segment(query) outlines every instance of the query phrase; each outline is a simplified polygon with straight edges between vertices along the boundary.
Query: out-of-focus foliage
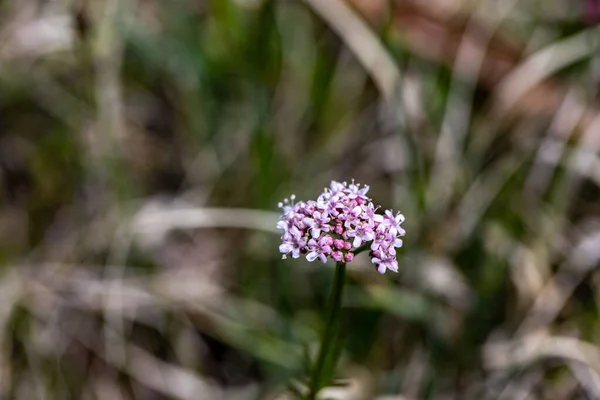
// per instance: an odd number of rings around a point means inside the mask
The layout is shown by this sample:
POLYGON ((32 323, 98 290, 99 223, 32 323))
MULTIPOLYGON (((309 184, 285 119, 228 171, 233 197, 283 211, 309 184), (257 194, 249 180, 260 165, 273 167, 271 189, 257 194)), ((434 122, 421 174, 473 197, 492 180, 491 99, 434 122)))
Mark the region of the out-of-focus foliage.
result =
POLYGON ((326 389, 329 397, 344 399, 563 399, 600 398, 599 291, 600 195, 600 109, 596 103, 600 69, 597 2, 505 0, 411 2, 407 1, 279 0, 104 0, 0 1, 0 298, 0 398, 26 399, 241 399, 284 398, 289 387, 301 388, 307 362, 314 355, 333 272, 331 266, 279 259, 276 224, 278 200, 293 192, 301 199, 311 198, 331 180, 356 180, 371 185, 370 195, 381 205, 403 211, 407 236, 399 257, 402 273, 379 276, 363 254, 350 264, 344 306, 345 345, 339 370, 340 386, 326 389))

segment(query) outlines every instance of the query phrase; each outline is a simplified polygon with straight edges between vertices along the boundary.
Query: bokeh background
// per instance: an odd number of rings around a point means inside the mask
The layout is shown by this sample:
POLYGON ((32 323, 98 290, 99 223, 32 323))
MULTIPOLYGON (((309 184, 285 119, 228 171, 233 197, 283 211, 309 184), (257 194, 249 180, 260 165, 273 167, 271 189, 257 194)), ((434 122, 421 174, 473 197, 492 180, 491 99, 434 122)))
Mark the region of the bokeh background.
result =
POLYGON ((301 199, 313 199, 333 179, 369 183, 374 202, 405 214, 406 241, 399 255, 401 273, 379 276, 363 254, 350 264, 343 313, 345 344, 336 382, 323 395, 332 399, 600 399, 600 273, 600 107, 597 100, 600 81, 600 2, 585 0, 0 0, 0 392, 1 399, 291 399, 291 390, 301 390, 306 367, 318 343, 333 266, 280 258, 276 203, 293 192, 301 199))

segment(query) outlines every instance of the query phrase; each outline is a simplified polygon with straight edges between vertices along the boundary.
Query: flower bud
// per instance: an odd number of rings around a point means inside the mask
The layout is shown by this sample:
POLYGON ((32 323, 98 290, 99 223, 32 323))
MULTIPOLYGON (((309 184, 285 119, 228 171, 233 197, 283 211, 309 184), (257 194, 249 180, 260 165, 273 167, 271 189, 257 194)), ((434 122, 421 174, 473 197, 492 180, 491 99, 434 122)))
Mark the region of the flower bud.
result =
POLYGON ((338 249, 343 249, 344 247, 345 242, 341 239, 335 239, 334 242, 334 246, 338 249))
POLYGON ((344 257, 343 253, 340 251, 333 251, 331 255, 334 261, 339 262, 343 261, 344 257))

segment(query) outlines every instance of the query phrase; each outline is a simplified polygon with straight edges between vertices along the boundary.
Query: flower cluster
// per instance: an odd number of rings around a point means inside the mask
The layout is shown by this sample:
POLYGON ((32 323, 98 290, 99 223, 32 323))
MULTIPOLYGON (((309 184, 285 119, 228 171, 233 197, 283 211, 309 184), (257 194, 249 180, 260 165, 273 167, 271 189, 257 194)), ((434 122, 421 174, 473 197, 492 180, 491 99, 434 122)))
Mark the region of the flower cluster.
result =
POLYGON ((375 213, 380 207, 374 205, 367 195, 370 186, 351 183, 333 181, 316 200, 294 203, 294 195, 280 203, 283 213, 276 227, 283 230, 282 243, 279 248, 284 257, 300 258, 300 254, 306 254, 307 260, 311 262, 317 259, 326 264, 328 257, 337 262, 351 262, 357 251, 370 248, 371 262, 376 265, 378 272, 383 274, 388 269, 397 273, 396 248, 402 247, 402 241, 398 236, 404 236, 405 230, 399 226, 404 220, 404 216, 398 212, 395 216, 389 209, 383 215, 375 213))

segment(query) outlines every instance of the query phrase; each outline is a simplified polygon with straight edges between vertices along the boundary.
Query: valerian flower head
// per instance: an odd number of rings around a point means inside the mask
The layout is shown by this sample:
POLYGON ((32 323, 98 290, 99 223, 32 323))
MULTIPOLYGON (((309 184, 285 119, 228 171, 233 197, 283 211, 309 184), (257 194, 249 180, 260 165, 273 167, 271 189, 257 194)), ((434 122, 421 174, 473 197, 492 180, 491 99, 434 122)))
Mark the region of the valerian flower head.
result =
POLYGON ((361 251, 366 247, 370 248, 370 259, 382 275, 387 270, 398 272, 398 263, 396 259, 396 249, 402 246, 401 236, 406 235, 401 225, 405 217, 399 212, 395 214, 389 209, 382 214, 376 214, 381 206, 375 206, 367 195, 370 186, 362 186, 353 180, 350 184, 333 181, 318 197, 316 201, 294 203, 294 195, 278 204, 283 212, 277 224, 277 228, 283 230, 282 243, 279 248, 284 258, 289 257, 298 258, 304 253, 309 262, 318 260, 325 264, 329 258, 337 262, 351 262, 357 250, 361 251))

